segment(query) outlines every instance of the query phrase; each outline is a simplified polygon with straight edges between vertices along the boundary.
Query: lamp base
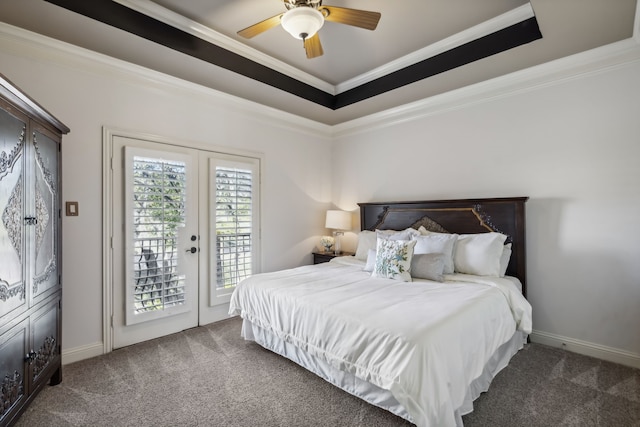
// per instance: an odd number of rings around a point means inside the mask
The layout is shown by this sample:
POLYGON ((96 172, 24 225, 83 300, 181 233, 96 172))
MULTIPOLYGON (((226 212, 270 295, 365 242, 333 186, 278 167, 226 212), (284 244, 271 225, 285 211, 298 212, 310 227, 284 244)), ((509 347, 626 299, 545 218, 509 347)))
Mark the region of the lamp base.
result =
POLYGON ((334 253, 335 255, 339 255, 342 253, 341 248, 341 238, 344 234, 343 232, 339 231, 335 231, 333 232, 334 240, 334 253))

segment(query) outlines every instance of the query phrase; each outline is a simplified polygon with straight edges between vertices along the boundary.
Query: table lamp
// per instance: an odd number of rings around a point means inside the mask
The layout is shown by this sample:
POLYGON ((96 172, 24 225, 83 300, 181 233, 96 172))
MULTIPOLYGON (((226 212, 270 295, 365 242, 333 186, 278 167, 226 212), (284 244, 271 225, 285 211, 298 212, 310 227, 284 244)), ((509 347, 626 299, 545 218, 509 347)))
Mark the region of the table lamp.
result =
POLYGON ((351 213, 339 210, 328 210, 326 213, 326 218, 325 227, 329 229, 333 229, 334 243, 334 253, 338 256, 341 252, 341 244, 340 239, 345 230, 351 230, 351 213))

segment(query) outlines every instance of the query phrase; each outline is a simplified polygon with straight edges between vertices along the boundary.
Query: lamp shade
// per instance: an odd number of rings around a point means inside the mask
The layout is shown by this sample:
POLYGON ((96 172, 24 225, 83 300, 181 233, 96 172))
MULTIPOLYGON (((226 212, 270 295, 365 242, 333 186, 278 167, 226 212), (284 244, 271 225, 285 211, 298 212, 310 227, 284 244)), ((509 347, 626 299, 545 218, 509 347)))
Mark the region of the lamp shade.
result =
POLYGON ((326 218, 325 227, 330 229, 343 230, 351 230, 351 213, 345 211, 337 210, 328 210, 326 213, 326 218))
POLYGON ((298 39, 306 39, 312 37, 324 25, 324 18, 322 13, 315 9, 308 7, 299 7, 289 10, 281 17, 281 24, 284 29, 294 37, 298 39))

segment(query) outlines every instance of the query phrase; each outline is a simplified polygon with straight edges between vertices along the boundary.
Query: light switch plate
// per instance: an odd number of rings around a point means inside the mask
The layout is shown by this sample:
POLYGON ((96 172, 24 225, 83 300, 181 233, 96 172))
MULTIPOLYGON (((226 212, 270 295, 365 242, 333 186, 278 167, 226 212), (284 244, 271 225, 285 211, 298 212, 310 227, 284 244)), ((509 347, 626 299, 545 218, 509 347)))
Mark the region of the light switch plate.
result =
POLYGON ((78 206, 78 202, 74 201, 73 202, 67 201, 66 204, 66 216, 78 216, 79 214, 78 206))

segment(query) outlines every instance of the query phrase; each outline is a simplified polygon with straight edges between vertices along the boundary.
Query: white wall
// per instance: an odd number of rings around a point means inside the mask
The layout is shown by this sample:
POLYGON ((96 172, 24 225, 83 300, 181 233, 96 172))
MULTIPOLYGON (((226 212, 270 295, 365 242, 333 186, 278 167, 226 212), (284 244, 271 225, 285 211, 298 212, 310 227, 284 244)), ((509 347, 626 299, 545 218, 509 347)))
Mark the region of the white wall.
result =
MULTIPOLYGON (((311 262, 309 254, 324 230, 322 216, 330 201, 342 209, 356 210, 356 202, 447 198, 527 196, 528 296, 533 306, 535 336, 593 349, 629 356, 636 364, 640 359, 640 268, 640 169, 637 164, 640 157, 640 63, 636 62, 608 70, 392 126, 337 138, 332 145, 320 133, 304 132, 271 123, 254 112, 244 112, 223 97, 187 86, 183 88, 154 79, 142 80, 119 68, 12 37, 0 37, 0 71, 72 129, 63 141, 63 199, 80 201, 80 217, 63 218, 64 281, 63 353, 99 347, 102 340, 102 174, 101 141, 103 126, 154 134, 183 141, 248 150, 264 154, 263 211, 263 268, 267 271, 311 262), (333 194, 326 170, 317 165, 334 164, 333 194)), ((354 234, 346 236, 346 249, 353 248, 354 234)))
POLYGON ((262 270, 269 271, 311 262, 311 252, 323 230, 322 212, 330 206, 330 184, 317 164, 328 164, 330 157, 330 141, 322 137, 273 124, 249 107, 247 112, 240 111, 238 106, 213 92, 187 85, 183 88, 160 82, 155 78, 146 80, 122 69, 123 64, 114 61, 115 67, 100 63, 104 59, 96 55, 83 58, 57 50, 55 46, 42 46, 9 37, 0 37, 0 72, 69 127, 72 131, 63 138, 63 200, 79 201, 80 216, 63 218, 63 352, 78 351, 80 358, 102 347, 102 172, 102 126, 156 135, 178 141, 253 151, 264 155, 262 191, 262 270))
POLYGON ((626 65, 446 112, 396 126, 339 138, 334 142, 334 201, 346 209, 352 209, 361 201, 410 200, 485 197, 530 196, 526 209, 527 220, 528 296, 533 307, 534 327, 540 339, 546 337, 629 356, 640 362, 640 134, 640 61, 626 65))

